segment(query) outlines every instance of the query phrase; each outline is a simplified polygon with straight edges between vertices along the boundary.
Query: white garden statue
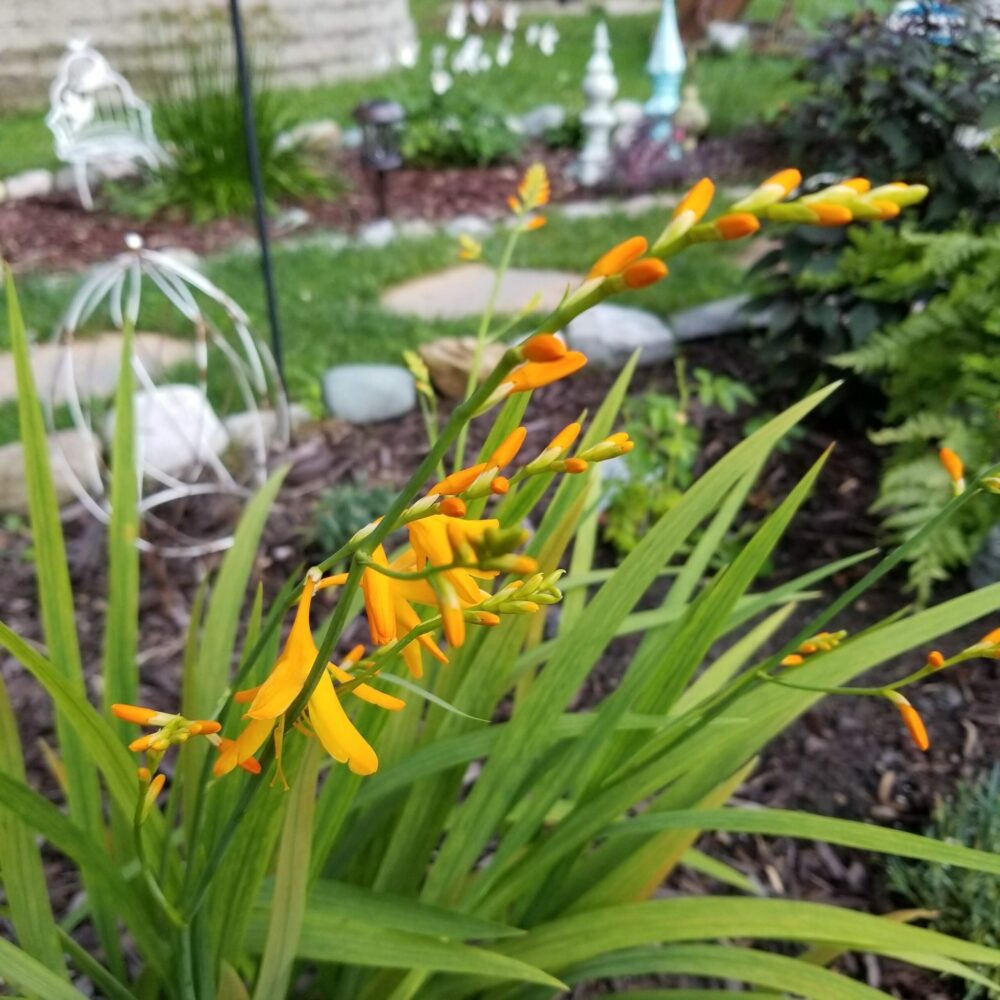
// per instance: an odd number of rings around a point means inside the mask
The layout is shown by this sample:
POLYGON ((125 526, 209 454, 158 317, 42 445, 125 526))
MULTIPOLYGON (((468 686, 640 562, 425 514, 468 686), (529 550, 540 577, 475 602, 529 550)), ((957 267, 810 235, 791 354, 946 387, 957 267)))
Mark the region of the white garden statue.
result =
POLYGON ((72 167, 81 204, 89 211, 93 207, 88 168, 93 167, 106 172, 130 163, 141 162, 154 171, 170 159, 156 138, 149 106, 138 97, 126 79, 112 69, 106 58, 84 41, 75 40, 70 43, 50 89, 50 108, 45 120, 54 137, 56 157, 72 167))

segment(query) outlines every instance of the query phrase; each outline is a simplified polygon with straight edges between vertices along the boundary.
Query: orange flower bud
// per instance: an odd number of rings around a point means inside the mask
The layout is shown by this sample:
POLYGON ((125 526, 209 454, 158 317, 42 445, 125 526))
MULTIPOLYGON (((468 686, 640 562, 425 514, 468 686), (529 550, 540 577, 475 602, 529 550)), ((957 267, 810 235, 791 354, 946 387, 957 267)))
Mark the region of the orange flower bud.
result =
POLYGON ((781 188, 784 192, 782 197, 786 197, 796 188, 802 183, 802 174, 798 169, 790 168, 781 171, 771 176, 760 185, 762 188, 774 186, 776 188, 781 188))
POLYGON ((562 451, 568 450, 576 440, 581 431, 581 424, 574 422, 564 427, 549 444, 546 450, 553 449, 558 449, 562 451))
POLYGON ((547 217, 538 215, 533 217, 524 224, 523 229, 525 231, 534 231, 544 227, 547 223, 547 217))
POLYGON ((521 353, 527 361, 541 363, 557 361, 564 357, 568 351, 565 344, 559 337, 549 333, 542 333, 534 336, 521 345, 521 353))
POLYGON ((964 481, 964 465, 958 454, 950 448, 944 447, 939 452, 939 460, 953 482, 957 484, 964 481))
POLYGON ((648 242, 643 236, 636 236, 626 240, 614 247, 598 259, 588 275, 588 279, 612 276, 620 273, 630 264, 637 260, 645 254, 648 248, 648 242))
POLYGON ((429 493, 443 496, 459 494, 470 488, 480 474, 487 469, 486 463, 481 463, 474 466, 457 471, 439 482, 432 487, 429 493))
POLYGON ((538 569, 537 561, 533 557, 521 555, 515 558, 510 568, 510 572, 525 576, 536 573, 538 569))
POLYGON ((491 483, 491 492, 495 495, 504 495, 509 491, 510 485, 509 480, 505 477, 497 475, 491 483))
POLYGON ((624 284, 631 289, 638 289, 647 287, 658 282, 667 276, 668 268, 661 260, 654 258, 646 258, 629 265, 623 272, 624 284))
POLYGON ((579 474, 585 472, 589 467, 587 462, 578 458, 568 458, 564 464, 564 468, 567 473, 574 474, 579 474))
POLYGON ((579 351, 568 351, 560 360, 543 363, 529 362, 513 370, 503 384, 511 386, 510 392, 528 391, 539 388, 573 374, 587 363, 587 357, 579 351))
POLYGON ((886 697, 897 707, 903 722, 915 744, 922 751, 927 751, 930 745, 928 733, 921 717, 917 711, 904 696, 895 691, 886 692, 886 697))
POLYGON ((505 439, 493 453, 488 460, 486 464, 488 468, 501 469, 510 464, 519 452, 524 442, 527 432, 526 428, 522 426, 517 428, 510 434, 505 439))
POLYGON ((194 721, 187 726, 187 731, 192 735, 205 735, 217 733, 221 730, 221 724, 216 721, 210 721, 204 720, 202 721, 194 721))
POLYGON ((945 659, 942 653, 938 651, 933 651, 928 654, 927 662, 927 666, 935 670, 941 669, 945 663, 945 659))
POLYGON ((519 199, 513 195, 507 197, 507 204, 511 211, 519 215, 521 211, 521 203, 519 199))
POLYGON ((716 220, 712 224, 723 240, 730 241, 737 240, 752 235, 760 230, 761 226, 759 219, 755 216, 749 213, 738 212, 725 215, 716 220))
POLYGON ((673 215, 676 220, 686 213, 691 213, 695 224, 704 217, 711 205, 715 192, 715 185, 709 178, 703 178, 687 193, 677 206, 673 215))
POLYGON ((151 779, 151 775, 149 769, 145 767, 139 767, 137 770, 137 776, 141 784, 147 784, 151 779))
POLYGON ((980 645, 996 645, 1000 644, 1000 627, 990 632, 980 640, 980 645))
POLYGON ((461 518, 465 516, 467 509, 465 502, 456 497, 447 497, 440 502, 439 507, 440 512, 446 516, 450 517, 461 518))
POLYGON ((817 203, 807 206, 816 217, 818 225, 825 227, 839 227, 849 223, 854 219, 851 211, 845 206, 828 203, 817 203))
POLYGON ((803 655, 797 654, 790 654, 780 661, 780 665, 784 667, 795 667, 800 666, 805 662, 803 655))
POLYGON ((499 616, 491 612, 479 610, 465 612, 467 620, 474 624, 489 626, 494 626, 499 625, 501 620, 499 616))
POLYGON ((129 744, 129 750, 138 753, 145 752, 153 748, 156 738, 156 734, 150 734, 138 738, 129 744))
POLYGON ((900 206, 894 202, 882 199, 877 199, 870 203, 872 208, 876 209, 879 213, 879 221, 887 221, 893 219, 900 215, 902 210, 900 206))
POLYGON ((123 721, 139 725, 147 725, 152 724, 154 719, 162 715, 158 711, 144 707, 121 704, 114 704, 111 708, 114 715, 123 721))
POLYGON ((856 177, 842 181, 842 185, 850 188, 861 195, 868 193, 872 189, 872 184, 868 179, 861 177, 856 177))

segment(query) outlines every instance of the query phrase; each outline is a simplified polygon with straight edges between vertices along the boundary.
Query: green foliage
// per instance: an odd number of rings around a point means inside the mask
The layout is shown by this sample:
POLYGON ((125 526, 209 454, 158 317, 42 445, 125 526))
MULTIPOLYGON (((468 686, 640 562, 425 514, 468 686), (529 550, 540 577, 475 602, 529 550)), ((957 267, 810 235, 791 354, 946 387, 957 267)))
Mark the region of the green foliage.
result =
POLYGON ((310 551, 328 553, 340 550, 357 531, 381 515, 395 495, 388 487, 377 485, 370 486, 359 483, 348 483, 334 487, 321 495, 311 515, 307 545, 310 551))
MULTIPOLYGON (((1000 945, 1000 879, 980 877, 948 865, 890 857, 887 870, 890 887, 909 904, 939 912, 934 923, 941 931, 991 946, 1000 945)), ((999 855, 1000 851, 1000 766, 973 783, 960 785, 954 797, 938 806, 927 832, 928 836, 953 844, 962 845, 999 855)), ((996 994, 977 984, 967 984, 965 995, 968 1000, 996 994)))
POLYGON ((1000 80, 983 36, 971 30, 951 45, 940 45, 916 34, 890 31, 882 17, 868 11, 829 22, 822 38, 807 53, 799 73, 810 89, 808 96, 793 105, 781 120, 781 138, 793 161, 809 169, 890 180, 900 178, 929 185, 934 195, 925 208, 927 221, 948 226, 960 212, 968 212, 978 223, 1000 218, 1000 160, 991 148, 964 148, 955 134, 959 126, 978 128, 1000 97, 1000 80))
MULTIPOLYGON (((184 73, 157 99, 155 119, 159 137, 171 154, 172 162, 160 170, 142 189, 115 187, 111 189, 112 208, 146 217, 158 211, 179 209, 197 223, 214 218, 249 214, 253 206, 240 94, 231 46, 219 28, 214 33, 184 47, 184 73)), ((272 207, 280 201, 330 193, 334 187, 312 167, 301 149, 281 144, 280 137, 295 121, 295 101, 270 87, 267 71, 259 60, 251 59, 254 111, 263 186, 272 207)))
POLYGON ((503 112, 490 104, 472 98, 457 86, 442 96, 433 96, 426 103, 410 107, 403 139, 403 157, 410 166, 429 168, 484 167, 515 159, 521 148, 520 138, 508 126, 503 112))
MULTIPOLYGON (((871 435, 876 443, 890 449, 880 483, 876 509, 885 514, 885 526, 896 541, 912 536, 943 507, 951 493, 951 483, 934 456, 941 445, 957 450, 972 473, 1000 458, 996 422, 996 406, 1000 391, 1000 324, 995 276, 1000 265, 1000 238, 994 230, 980 237, 959 231, 934 236, 875 231, 856 235, 837 272, 818 288, 853 289, 859 303, 870 303, 873 309, 904 310, 904 317, 880 329, 861 347, 834 357, 834 362, 855 372, 877 377, 888 402, 884 417, 888 425, 871 435)), ((999 519, 996 500, 988 494, 967 505, 959 515, 910 549, 910 581, 922 602, 927 600, 934 584, 970 562, 990 526, 999 519)))
POLYGON ((603 518, 603 537, 619 554, 626 555, 632 551, 654 523, 675 505, 692 482, 701 447, 702 431, 689 417, 692 398, 702 408, 718 408, 729 414, 735 413, 739 406, 756 402, 753 392, 744 384, 699 367, 693 370, 694 385, 689 384, 683 360, 679 359, 676 365, 678 396, 650 393, 628 399, 623 407, 625 426, 635 446, 622 460, 628 476, 614 479, 607 486, 607 506, 603 518))

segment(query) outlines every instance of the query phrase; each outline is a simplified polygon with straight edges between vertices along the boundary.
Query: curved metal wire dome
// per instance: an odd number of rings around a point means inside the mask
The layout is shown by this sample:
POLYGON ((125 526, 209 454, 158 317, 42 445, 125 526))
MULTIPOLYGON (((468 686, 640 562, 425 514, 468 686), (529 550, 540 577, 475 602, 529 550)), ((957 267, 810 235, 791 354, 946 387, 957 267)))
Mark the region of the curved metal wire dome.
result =
MULTIPOLYGON (((74 428, 89 439, 111 420, 105 401, 89 398, 81 388, 73 354, 80 330, 104 306, 115 329, 138 329, 144 288, 152 285, 191 325, 196 374, 191 389, 200 392, 195 423, 179 419, 178 397, 168 400, 167 386, 159 384, 136 350, 131 353, 136 382, 136 409, 157 422, 156 433, 168 433, 192 459, 183 470, 158 468, 149 454, 139 454, 139 509, 144 528, 139 547, 169 557, 195 556, 224 550, 232 544, 232 521, 224 519, 226 531, 202 538, 191 530, 191 521, 201 521, 192 505, 216 495, 243 501, 266 479, 269 449, 287 446, 290 430, 288 405, 271 353, 251 332, 248 317, 237 303, 196 270, 170 253, 145 248, 139 236, 127 236, 125 252, 91 270, 55 330, 54 339, 59 348, 49 384, 40 386, 49 430, 56 429, 58 407, 66 406, 74 428), (227 432, 220 448, 220 423, 207 404, 210 385, 223 388, 249 417, 237 441, 227 432)), ((94 516, 107 524, 110 516, 109 470, 99 453, 83 450, 68 462, 63 438, 57 438, 56 456, 81 504, 94 516)))

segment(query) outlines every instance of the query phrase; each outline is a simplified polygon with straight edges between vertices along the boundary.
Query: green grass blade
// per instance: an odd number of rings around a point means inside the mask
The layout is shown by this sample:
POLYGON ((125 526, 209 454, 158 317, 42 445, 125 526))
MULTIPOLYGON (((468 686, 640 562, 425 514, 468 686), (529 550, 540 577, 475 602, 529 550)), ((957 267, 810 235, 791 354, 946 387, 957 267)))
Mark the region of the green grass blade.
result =
POLYGON ((457 811, 451 830, 428 877, 424 899, 447 902, 454 896, 503 817, 524 780, 526 768, 538 757, 551 722, 569 701, 612 638, 619 623, 630 612, 664 565, 690 534, 740 480, 764 458, 779 439, 833 390, 829 389, 817 393, 782 414, 728 454, 692 487, 680 502, 647 535, 642 544, 625 559, 614 576, 597 592, 577 630, 559 639, 546 667, 518 709, 487 762, 472 792, 457 811))
POLYGON ((723 809, 645 813, 610 829, 608 835, 635 835, 665 830, 692 829, 781 836, 825 842, 847 847, 959 867, 1000 876, 1000 855, 872 824, 788 810, 727 808, 723 809))
MULTIPOLYGON (((138 682, 136 659, 138 634, 139 594, 139 553, 136 545, 139 533, 138 488, 135 447, 134 411, 133 330, 127 325, 123 331, 118 384, 115 399, 115 425, 112 453, 111 519, 108 531, 108 607, 105 624, 103 678, 102 693, 105 712, 110 713, 110 705, 121 702, 134 705, 137 696, 138 682)), ((111 719, 112 727, 123 741, 130 732, 130 726, 116 719, 111 719)))
POLYGON ((86 975, 108 1000, 137 1000, 134 994, 122 984, 84 948, 69 934, 60 929, 59 936, 62 947, 77 970, 86 975))
POLYGON ((307 747, 290 793, 278 850, 274 887, 269 908, 269 924, 254 994, 255 1000, 268 1000, 288 993, 300 933, 305 914, 316 797, 316 786, 322 752, 317 740, 312 740, 307 747))
POLYGON ((67 981, 12 943, 0 938, 0 980, 22 991, 29 996, 43 998, 47 1000, 86 1000, 86 995, 75 989, 67 981))
POLYGON ((707 876, 723 884, 752 895, 762 895, 762 889, 750 878, 729 864, 695 849, 691 848, 684 853, 680 860, 680 865, 691 870, 707 876))
MULTIPOLYGON (((40 854, 32 831, 17 817, 17 813, 0 805, 0 876, 10 913, 10 919, 22 949, 55 974, 65 979, 66 973, 57 928, 48 897, 48 889, 40 854)), ((17 725, 4 683, 0 678, 0 773, 19 783, 26 783, 26 774, 17 725)))

